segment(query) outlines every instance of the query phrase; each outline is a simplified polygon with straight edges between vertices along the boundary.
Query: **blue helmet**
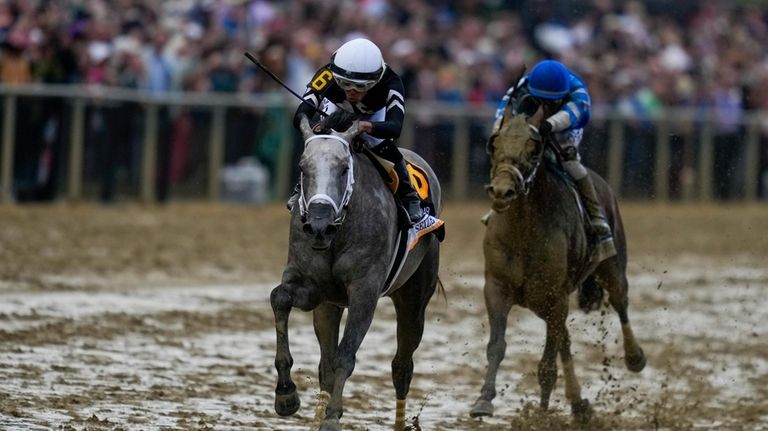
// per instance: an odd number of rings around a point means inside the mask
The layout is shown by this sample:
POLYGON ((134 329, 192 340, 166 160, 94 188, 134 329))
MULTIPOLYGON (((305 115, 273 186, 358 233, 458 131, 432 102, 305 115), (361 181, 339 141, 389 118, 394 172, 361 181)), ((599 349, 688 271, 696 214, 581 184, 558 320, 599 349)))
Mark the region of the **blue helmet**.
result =
POLYGON ((564 97, 569 93, 570 87, 570 72, 562 63, 552 60, 544 60, 537 64, 532 70, 529 75, 528 86, 529 91, 533 96, 544 99, 560 99, 564 97))

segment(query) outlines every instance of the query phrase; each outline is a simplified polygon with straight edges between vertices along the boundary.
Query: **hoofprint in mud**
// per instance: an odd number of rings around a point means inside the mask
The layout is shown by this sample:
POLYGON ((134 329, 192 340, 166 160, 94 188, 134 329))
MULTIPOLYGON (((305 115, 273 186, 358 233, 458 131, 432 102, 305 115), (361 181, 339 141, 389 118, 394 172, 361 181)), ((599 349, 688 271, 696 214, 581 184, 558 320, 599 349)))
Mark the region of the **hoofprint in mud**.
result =
MULTIPOLYGON (((163 429, 294 430, 308 427, 314 414, 312 399, 317 393, 316 368, 319 354, 309 314, 297 312, 290 317, 295 380, 306 402, 295 416, 280 419, 274 412, 274 330, 268 295, 274 284, 264 266, 246 272, 246 262, 232 262, 232 271, 192 270, 182 278, 159 270, 149 281, 147 268, 135 268, 132 277, 122 272, 120 287, 108 284, 109 277, 82 260, 83 275, 63 270, 45 277, 45 262, 70 245, 65 228, 51 229, 39 212, 49 248, 39 247, 40 282, 6 276, 12 269, 6 259, 0 304, 0 429, 163 429), (226 278, 241 269, 239 280, 226 278)), ((768 262, 745 242, 745 252, 713 256, 703 249, 680 247, 675 238, 658 238, 669 246, 639 244, 643 251, 662 250, 633 256, 632 235, 652 235, 650 231, 632 231, 632 219, 644 220, 634 225, 654 226, 644 209, 625 209, 630 240, 630 298, 635 329, 648 357, 648 367, 639 375, 625 371, 618 323, 609 308, 587 315, 573 310, 569 318, 576 368, 584 383, 583 394, 594 403, 594 429, 702 428, 768 429, 768 348, 764 342, 768 310, 763 305, 768 292, 768 262)), ((538 387, 535 372, 542 346, 543 323, 529 312, 515 307, 509 319, 507 356, 499 372, 495 416, 481 421, 469 418, 468 411, 482 381, 487 332, 482 295, 482 259, 461 253, 475 243, 467 239, 481 228, 475 217, 450 217, 450 205, 446 215, 449 234, 455 234, 455 251, 447 240, 441 273, 448 299, 435 298, 429 308, 424 339, 414 359, 416 366, 408 413, 425 430, 471 429, 486 430, 541 427, 570 428, 569 410, 560 389, 555 391, 549 415, 537 411, 538 387)), ((395 349, 394 314, 390 300, 379 304, 373 324, 359 351, 356 370, 346 387, 344 429, 391 429, 395 401, 388 367, 395 349)), ((199 222, 218 220, 221 211, 232 217, 260 215, 280 220, 277 209, 263 210, 181 208, 199 222)), ((142 225, 162 229, 171 214, 145 214, 142 225)), ((765 227, 747 223, 745 237, 765 238, 765 227)), ((134 248, 120 227, 110 226, 122 241, 113 248, 134 248)), ((6 233, 0 233, 4 250, 22 258, 6 233)), ((169 263, 192 268, 201 257, 188 256, 169 263)), ((453 210, 482 215, 484 206, 455 206, 453 210)), ((16 260, 17 271, 23 273, 37 264, 16 260)), ((220 240, 236 242, 236 229, 221 235, 220 240)), ((104 209, 93 209, 94 220, 105 220, 104 209)), ((16 233, 25 233, 25 223, 14 219, 16 233)), ((179 238, 196 227, 178 228, 179 238)), ((94 247, 88 240, 79 239, 80 246, 94 247)), ((118 253, 103 245, 103 254, 118 253)), ((26 247, 34 248, 35 232, 26 247)), ((275 249, 277 262, 285 253, 275 249)), ((218 245, 205 244, 214 253, 218 245)))

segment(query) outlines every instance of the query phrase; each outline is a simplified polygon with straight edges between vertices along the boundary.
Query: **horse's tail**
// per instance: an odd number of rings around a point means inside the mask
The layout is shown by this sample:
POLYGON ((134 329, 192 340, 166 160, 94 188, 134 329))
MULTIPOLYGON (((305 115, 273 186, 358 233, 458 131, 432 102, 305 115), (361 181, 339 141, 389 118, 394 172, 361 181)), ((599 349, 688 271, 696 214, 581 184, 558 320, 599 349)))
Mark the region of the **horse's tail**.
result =
POLYGON ((599 309, 602 303, 603 297, 603 291, 602 286, 598 285, 594 274, 590 274, 583 282, 578 291, 578 307, 585 313, 599 309))
POLYGON ((436 280, 436 291, 438 295, 443 297, 447 305, 447 296, 446 291, 442 282, 439 276, 438 276, 436 280))

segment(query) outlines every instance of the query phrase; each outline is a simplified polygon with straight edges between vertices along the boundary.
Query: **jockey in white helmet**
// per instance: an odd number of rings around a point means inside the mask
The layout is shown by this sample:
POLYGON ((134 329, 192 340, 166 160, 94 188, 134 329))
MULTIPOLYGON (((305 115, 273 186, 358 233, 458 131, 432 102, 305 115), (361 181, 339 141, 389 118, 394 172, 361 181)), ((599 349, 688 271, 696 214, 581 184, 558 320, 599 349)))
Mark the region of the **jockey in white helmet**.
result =
POLYGON ((362 139, 373 153, 393 163, 400 182, 397 193, 406 209, 412 224, 424 218, 418 194, 411 183, 404 159, 395 143, 401 133, 405 111, 404 90, 400 76, 385 64, 380 49, 370 40, 360 38, 347 41, 332 55, 330 63, 320 68, 309 83, 303 97, 304 101, 297 109, 294 118, 294 125, 298 130, 301 117, 305 115, 311 119, 317 108, 321 107, 328 115, 339 108, 357 114, 362 119, 359 123, 362 139))

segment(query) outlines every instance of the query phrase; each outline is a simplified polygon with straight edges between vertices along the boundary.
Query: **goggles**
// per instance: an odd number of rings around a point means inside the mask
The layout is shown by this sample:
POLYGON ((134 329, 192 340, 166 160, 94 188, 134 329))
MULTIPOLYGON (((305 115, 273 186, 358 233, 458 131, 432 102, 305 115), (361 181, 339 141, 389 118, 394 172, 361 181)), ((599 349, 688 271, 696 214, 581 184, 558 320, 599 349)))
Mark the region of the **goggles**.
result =
POLYGON ((365 81, 361 82, 348 79, 343 77, 336 74, 333 74, 334 79, 341 89, 345 91, 354 90, 360 92, 365 92, 369 90, 377 84, 379 80, 365 81))

